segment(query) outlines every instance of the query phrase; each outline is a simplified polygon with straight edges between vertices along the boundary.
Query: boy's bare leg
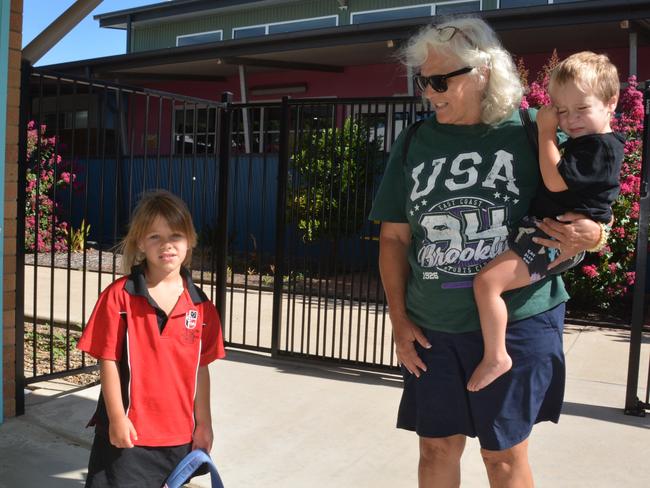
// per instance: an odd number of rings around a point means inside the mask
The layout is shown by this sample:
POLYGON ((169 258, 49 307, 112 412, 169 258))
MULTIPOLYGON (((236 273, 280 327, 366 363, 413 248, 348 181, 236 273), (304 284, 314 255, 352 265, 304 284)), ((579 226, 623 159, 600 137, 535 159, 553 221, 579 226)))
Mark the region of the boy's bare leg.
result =
POLYGON ((477 391, 487 386, 511 368, 512 361, 506 349, 506 328, 508 320, 507 308, 505 302, 501 296, 503 292, 526 286, 531 283, 527 266, 514 252, 509 250, 496 257, 481 270, 475 278, 473 284, 475 299, 478 309, 484 343, 484 356, 472 375, 467 385, 468 391, 477 391))

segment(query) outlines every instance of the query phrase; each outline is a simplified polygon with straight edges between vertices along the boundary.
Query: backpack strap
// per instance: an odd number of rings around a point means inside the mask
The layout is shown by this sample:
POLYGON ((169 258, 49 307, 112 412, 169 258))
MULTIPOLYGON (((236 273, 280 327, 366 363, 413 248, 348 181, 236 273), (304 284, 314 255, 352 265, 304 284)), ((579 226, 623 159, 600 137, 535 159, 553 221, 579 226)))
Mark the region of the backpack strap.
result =
POLYGON ((527 137, 531 148, 537 157, 539 151, 538 136, 538 131, 536 122, 531 119, 528 109, 523 109, 519 108, 519 113, 522 123, 526 131, 527 137))
POLYGON ((403 147, 402 162, 404 166, 406 166, 408 151, 410 144, 411 140, 421 125, 424 121, 424 119, 420 119, 422 120, 417 121, 409 126, 407 130, 403 147))
POLYGON ((179 463, 169 476, 163 488, 180 488, 192 476, 194 472, 204 464, 207 464, 211 477, 211 484, 212 488, 225 488, 217 470, 216 466, 208 454, 204 451, 200 449, 196 449, 187 454, 179 463))

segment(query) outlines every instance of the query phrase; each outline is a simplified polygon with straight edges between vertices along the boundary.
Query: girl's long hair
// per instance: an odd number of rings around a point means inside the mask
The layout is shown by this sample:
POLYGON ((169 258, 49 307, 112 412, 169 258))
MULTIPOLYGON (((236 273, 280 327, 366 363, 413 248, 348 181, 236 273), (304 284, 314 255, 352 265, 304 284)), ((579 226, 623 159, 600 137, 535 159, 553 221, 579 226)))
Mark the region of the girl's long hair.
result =
POLYGON ((188 241, 188 251, 182 266, 187 266, 191 263, 192 251, 197 242, 197 235, 193 225, 192 218, 186 205, 180 198, 165 190, 158 190, 144 193, 132 214, 128 232, 118 247, 122 255, 122 268, 124 273, 128 274, 133 266, 142 263, 145 259, 145 255, 138 249, 138 242, 142 240, 157 217, 165 219, 172 230, 184 234, 188 241))

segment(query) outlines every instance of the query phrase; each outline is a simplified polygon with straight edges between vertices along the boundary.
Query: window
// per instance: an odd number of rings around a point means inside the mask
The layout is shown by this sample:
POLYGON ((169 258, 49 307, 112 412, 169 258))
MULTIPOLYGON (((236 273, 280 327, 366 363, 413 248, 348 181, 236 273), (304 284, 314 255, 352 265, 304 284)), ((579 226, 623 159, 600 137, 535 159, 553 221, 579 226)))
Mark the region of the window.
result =
POLYGON ((508 8, 529 6, 546 5, 549 3, 548 0, 500 0, 499 8, 508 8))
POLYGON ((266 26, 258 26, 256 27, 250 27, 233 29, 233 39, 237 39, 253 37, 262 36, 266 34, 266 26))
POLYGON ((88 126, 88 110, 80 110, 82 111, 69 112, 49 113, 44 114, 44 120, 48 133, 52 134, 57 130, 76 129, 86 129, 88 126), (73 117, 74 119, 74 127, 73 124, 73 117), (58 116, 58 123, 57 120, 57 114, 58 116))
POLYGON ((422 17, 447 14, 475 12, 481 10, 481 0, 467 1, 453 1, 436 4, 432 3, 413 6, 384 9, 361 12, 351 14, 351 24, 359 24, 422 17))
POLYGON ((328 27, 335 27, 338 23, 338 16, 333 16, 331 17, 325 17, 306 20, 295 21, 272 24, 268 25, 268 34, 283 33, 300 31, 316 29, 328 27))
POLYGON ((239 39, 273 34, 303 31, 329 27, 336 27, 338 24, 338 16, 333 16, 321 17, 309 19, 305 19, 254 26, 249 26, 238 28, 234 28, 232 35, 233 39, 239 39))
POLYGON ((193 45, 214 42, 221 41, 223 36, 223 30, 217 30, 219 31, 214 31, 182 35, 177 36, 176 41, 176 46, 180 46, 193 45))
POLYGON ((178 154, 213 154, 215 151, 216 129, 216 108, 191 108, 177 107, 174 111, 174 151, 178 154))
POLYGON ((353 13, 351 15, 351 24, 359 24, 392 20, 430 16, 432 15, 432 10, 431 5, 420 6, 370 11, 365 12, 353 13))
POLYGON ((436 5, 435 11, 436 15, 445 15, 450 14, 465 13, 476 12, 481 10, 481 1, 470 1, 468 2, 448 3, 444 4, 440 4, 436 5))

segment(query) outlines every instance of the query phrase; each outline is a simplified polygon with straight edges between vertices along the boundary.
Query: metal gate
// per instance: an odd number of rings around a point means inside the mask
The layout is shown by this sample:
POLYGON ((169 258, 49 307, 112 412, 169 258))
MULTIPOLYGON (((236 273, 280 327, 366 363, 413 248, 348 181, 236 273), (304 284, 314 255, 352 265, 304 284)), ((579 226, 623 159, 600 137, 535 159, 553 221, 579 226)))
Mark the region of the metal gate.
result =
POLYGON ((17 289, 26 291, 17 298, 17 411, 23 411, 23 385, 85 371, 96 366, 94 359, 77 351, 75 347, 100 292, 121 273, 121 257, 114 249, 125 233, 129 215, 140 194, 148 189, 165 188, 180 196, 190 208, 200 237, 192 265, 194 278, 215 302, 224 301, 217 293, 218 269, 225 266, 225 255, 219 254, 219 228, 226 211, 219 207, 223 166, 219 162, 230 148, 219 144, 222 139, 228 141, 229 104, 50 73, 25 66, 22 90, 21 124, 26 130, 22 135, 19 186, 17 289))
MULTIPOLYGON (((288 100, 275 103, 232 104, 226 95, 221 103, 156 91, 66 76, 25 67, 21 121, 27 128, 22 138, 19 193, 17 289, 26 291, 17 297, 17 411, 24 410, 23 385, 94 369, 95 361, 74 348, 99 293, 121 273, 116 245, 124 235, 130 212, 142 191, 165 187, 187 201, 200 237, 192 265, 194 279, 217 305, 223 318, 224 336, 229 346, 266 352, 277 356, 309 358, 376 368, 393 368, 397 365, 378 267, 378 225, 365 219, 393 142, 404 127, 428 113, 415 98, 288 100)), ((650 385, 646 385, 645 400, 639 400, 640 345, 642 341, 648 218, 650 214, 648 194, 648 93, 646 89, 643 181, 635 295, 626 412, 640 414, 648 408, 650 385)))
POLYGON ((647 366, 642 364, 641 357, 641 346, 644 340, 644 327, 646 316, 646 298, 648 293, 647 276, 648 229, 650 218, 650 83, 646 82, 646 86, 644 94, 644 121, 640 199, 639 223, 636 247, 636 278, 633 295, 630 344, 626 393, 625 402, 625 413, 629 415, 645 416, 646 410, 650 409, 650 362, 647 366), (645 385, 639 386, 642 368, 647 367, 647 381, 645 385), (641 392, 645 386, 645 395, 641 392))
POLYGON ((418 101, 411 98, 292 101, 264 104, 231 104, 225 96, 223 103, 25 68, 21 114, 23 127, 19 202, 18 287, 26 292, 17 299, 18 349, 18 412, 23 411, 23 385, 95 369, 95 361, 74 348, 100 292, 123 272, 116 246, 124 235, 131 210, 143 191, 164 187, 181 197, 191 210, 200 239, 192 262, 193 276, 219 308, 223 318, 224 336, 229 346, 286 355, 316 358, 383 368, 397 366, 377 266, 379 226, 366 220, 374 191, 394 140, 404 126, 422 114, 418 101))

